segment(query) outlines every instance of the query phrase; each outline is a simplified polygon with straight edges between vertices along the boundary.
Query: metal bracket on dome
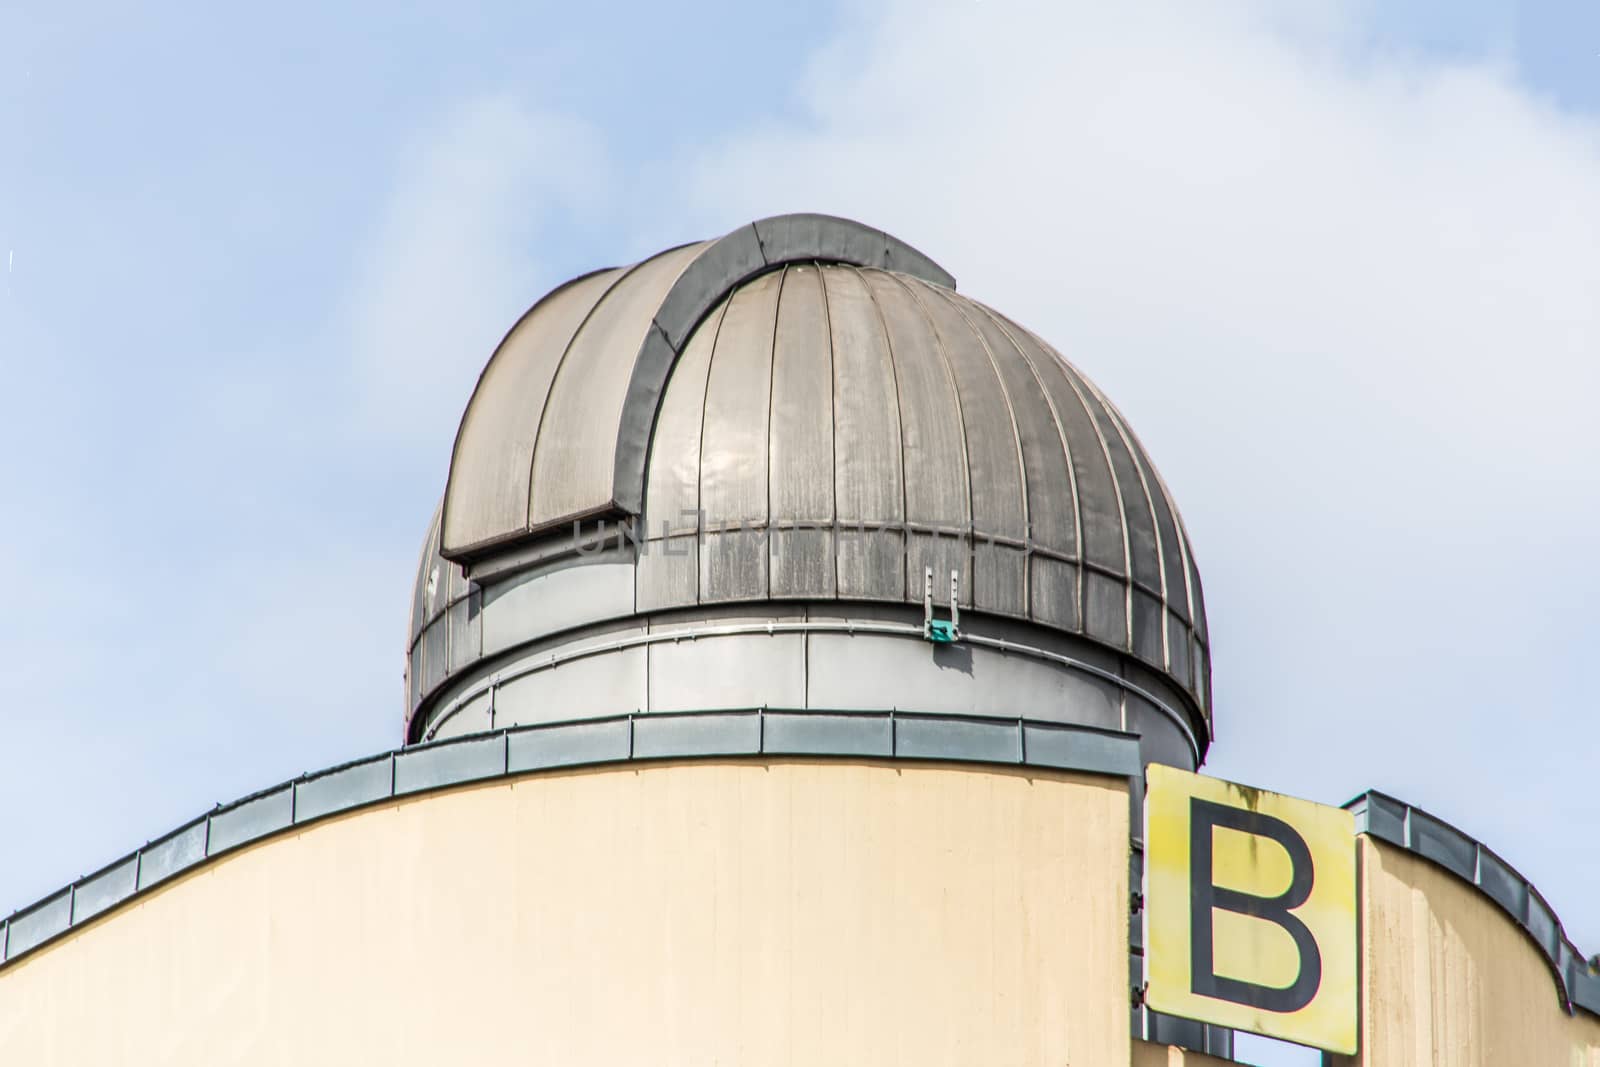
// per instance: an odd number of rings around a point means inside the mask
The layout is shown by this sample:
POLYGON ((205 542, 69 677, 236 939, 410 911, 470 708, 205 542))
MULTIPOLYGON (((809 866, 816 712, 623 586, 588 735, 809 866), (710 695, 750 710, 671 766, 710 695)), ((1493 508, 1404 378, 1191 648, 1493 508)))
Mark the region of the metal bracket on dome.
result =
POLYGON ((952 643, 960 639, 959 620, 959 571, 952 570, 950 576, 950 620, 935 619, 933 599, 933 568, 925 566, 924 597, 924 635, 926 639, 937 644, 952 643))

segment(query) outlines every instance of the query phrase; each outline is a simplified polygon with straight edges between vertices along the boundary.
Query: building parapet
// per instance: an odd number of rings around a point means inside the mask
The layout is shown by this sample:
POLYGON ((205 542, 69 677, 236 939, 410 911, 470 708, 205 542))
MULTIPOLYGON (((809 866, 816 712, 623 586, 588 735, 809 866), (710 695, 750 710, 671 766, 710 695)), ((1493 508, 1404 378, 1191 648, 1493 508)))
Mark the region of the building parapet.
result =
POLYGON ((642 761, 768 756, 802 756, 941 761, 1044 768, 1134 778, 1142 773, 1138 736, 1125 732, 1022 718, 1004 719, 893 711, 818 711, 759 707, 739 710, 643 713, 515 727, 396 750, 305 775, 219 807, 8 917, 0 926, 0 969, 113 909, 223 855, 288 830, 368 806, 467 783, 503 779, 537 771, 642 761))
POLYGON ((1571 1015, 1577 1008, 1600 1017, 1600 970, 1587 960, 1567 937, 1558 916, 1532 883, 1486 846, 1446 822, 1404 802, 1377 791, 1368 791, 1344 805, 1356 816, 1358 831, 1410 852, 1455 875, 1489 898, 1522 929, 1538 948, 1551 969, 1562 1006, 1571 1015))

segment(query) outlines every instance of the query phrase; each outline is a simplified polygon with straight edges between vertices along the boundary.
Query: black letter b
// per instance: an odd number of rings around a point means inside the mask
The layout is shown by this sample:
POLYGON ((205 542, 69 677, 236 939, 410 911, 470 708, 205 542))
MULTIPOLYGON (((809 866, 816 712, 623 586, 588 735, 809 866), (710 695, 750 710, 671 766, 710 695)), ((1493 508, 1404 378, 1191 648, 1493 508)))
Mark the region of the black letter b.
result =
POLYGON ((1321 981, 1321 955, 1310 930, 1291 911, 1305 903, 1313 889, 1314 873, 1309 847, 1298 833, 1284 821, 1261 813, 1191 798, 1190 853, 1191 912, 1191 988, 1194 993, 1278 1013, 1291 1013, 1306 1007, 1316 995, 1321 981), (1217 975, 1214 968, 1213 912, 1216 908, 1271 922, 1289 933, 1299 953, 1298 977, 1288 987, 1274 987, 1217 975), (1272 840, 1282 846, 1290 859, 1292 874, 1290 887, 1278 897, 1262 897, 1215 885, 1213 867, 1213 827, 1222 827, 1272 840))

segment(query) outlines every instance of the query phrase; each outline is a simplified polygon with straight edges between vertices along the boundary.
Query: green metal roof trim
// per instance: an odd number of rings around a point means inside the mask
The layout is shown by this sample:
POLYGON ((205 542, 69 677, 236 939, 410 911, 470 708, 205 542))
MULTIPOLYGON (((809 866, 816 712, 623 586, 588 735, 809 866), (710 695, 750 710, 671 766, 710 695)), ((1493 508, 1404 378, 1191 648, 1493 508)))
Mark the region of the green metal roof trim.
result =
POLYGON ((798 756, 950 762, 1039 768, 1133 777, 1143 772, 1136 735, 1037 720, 980 718, 907 712, 820 711, 753 708, 727 711, 638 714, 519 727, 400 749, 297 778, 219 807, 11 916, 0 925, 0 969, 175 877, 240 848, 312 822, 379 803, 467 783, 512 777, 538 771, 640 761, 769 756, 798 756))
POLYGON ((1344 805, 1356 816, 1358 830, 1423 858, 1463 880, 1496 903, 1535 943, 1551 968, 1563 1008, 1571 1015, 1577 1007, 1600 1017, 1600 975, 1567 937, 1558 916, 1531 882, 1483 844, 1436 817, 1385 794, 1371 790, 1344 805))

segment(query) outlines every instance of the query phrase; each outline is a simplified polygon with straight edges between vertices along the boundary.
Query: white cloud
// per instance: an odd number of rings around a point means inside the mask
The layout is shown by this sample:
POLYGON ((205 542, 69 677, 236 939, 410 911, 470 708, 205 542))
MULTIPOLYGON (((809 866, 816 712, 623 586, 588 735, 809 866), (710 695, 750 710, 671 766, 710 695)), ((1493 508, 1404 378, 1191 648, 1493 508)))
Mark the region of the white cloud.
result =
POLYGON ((1211 769, 1330 801, 1372 784, 1438 809, 1521 864, 1565 913, 1581 943, 1600 949, 1600 848, 1586 828, 1600 820, 1591 771, 1600 741, 1588 674, 1600 573, 1592 532, 1600 521, 1600 419, 1600 123, 1554 111, 1494 62, 1449 65, 1381 46, 1348 6, 1300 6, 1293 21, 1269 4, 894 4, 867 10, 812 67, 801 94, 802 119, 743 132, 688 163, 685 195, 709 232, 778 210, 825 210, 865 219, 912 241, 955 272, 964 291, 998 305, 1047 337, 1109 391, 1141 432, 1183 506, 1208 584, 1215 640, 1219 740, 1211 769))

